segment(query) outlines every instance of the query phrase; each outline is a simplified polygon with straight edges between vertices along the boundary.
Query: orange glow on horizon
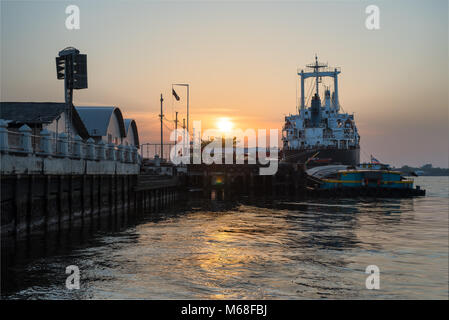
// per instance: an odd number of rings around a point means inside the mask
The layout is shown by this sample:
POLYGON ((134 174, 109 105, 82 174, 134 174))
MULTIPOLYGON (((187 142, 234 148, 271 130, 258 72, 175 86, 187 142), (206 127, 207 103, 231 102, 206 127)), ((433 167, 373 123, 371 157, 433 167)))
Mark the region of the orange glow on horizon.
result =
POLYGON ((232 121, 228 118, 219 118, 216 124, 219 131, 223 133, 230 133, 234 127, 234 125, 232 121))

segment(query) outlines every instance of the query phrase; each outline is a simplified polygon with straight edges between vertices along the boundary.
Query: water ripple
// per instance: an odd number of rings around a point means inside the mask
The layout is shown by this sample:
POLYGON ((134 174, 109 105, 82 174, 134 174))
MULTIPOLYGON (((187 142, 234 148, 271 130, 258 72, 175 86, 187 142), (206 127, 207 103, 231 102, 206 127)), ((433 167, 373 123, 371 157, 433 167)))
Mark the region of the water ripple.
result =
POLYGON ((439 177, 419 177, 417 183, 428 190, 428 196, 414 199, 289 201, 272 203, 243 204, 214 202, 198 203, 166 212, 148 214, 137 224, 101 229, 87 236, 77 231, 52 239, 39 239, 27 244, 13 244, 15 249, 2 250, 2 297, 12 299, 201 299, 324 299, 448 298, 448 179, 439 177), (81 271, 81 289, 73 291, 65 289, 65 268, 69 265, 78 265, 81 271), (365 285, 365 267, 376 264, 381 270, 381 290, 366 290, 365 285))

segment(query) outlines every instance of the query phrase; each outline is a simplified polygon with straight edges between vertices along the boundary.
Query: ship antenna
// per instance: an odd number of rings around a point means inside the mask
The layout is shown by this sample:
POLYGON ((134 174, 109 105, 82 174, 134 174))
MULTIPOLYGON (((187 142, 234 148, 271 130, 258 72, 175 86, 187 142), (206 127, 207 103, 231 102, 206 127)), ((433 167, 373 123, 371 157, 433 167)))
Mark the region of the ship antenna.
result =
POLYGON ((315 64, 316 80, 316 95, 319 96, 319 92, 317 91, 319 90, 318 73, 319 69, 318 62, 317 54, 315 54, 315 64))
POLYGON ((319 82, 320 72, 320 68, 327 67, 327 64, 320 63, 318 60, 317 54, 315 54, 315 63, 309 64, 306 66, 314 70, 316 81, 316 95, 319 95, 319 82))

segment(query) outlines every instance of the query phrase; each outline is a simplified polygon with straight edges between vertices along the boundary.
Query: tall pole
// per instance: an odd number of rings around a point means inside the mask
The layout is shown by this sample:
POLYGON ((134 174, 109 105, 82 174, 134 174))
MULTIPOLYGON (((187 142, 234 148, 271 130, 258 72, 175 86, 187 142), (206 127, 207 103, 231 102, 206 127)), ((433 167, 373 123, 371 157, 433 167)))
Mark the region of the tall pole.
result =
POLYGON ((301 71, 301 110, 302 114, 304 114, 305 104, 304 87, 304 73, 302 69, 301 71))
POLYGON ((338 89, 338 75, 337 70, 335 67, 334 80, 334 103, 336 110, 339 110, 339 106, 338 89))
POLYGON ((178 121, 178 113, 176 110, 175 123, 175 131, 176 137, 175 142, 175 146, 176 148, 178 137, 177 127, 178 121))
POLYGON ((161 161, 163 158, 163 97, 161 93, 160 103, 161 101, 161 111, 160 115, 161 131, 161 161))
POLYGON ((183 120, 183 146, 182 153, 183 157, 185 153, 184 154, 186 146, 185 145, 185 141, 186 139, 185 140, 186 129, 185 131, 186 127, 186 121, 185 123, 186 119, 184 117, 183 120))
MULTIPOLYGON (((70 142, 71 138, 72 112, 73 100, 73 87, 74 61, 74 56, 80 52, 76 50, 69 54, 63 56, 64 58, 64 82, 65 96, 66 112, 67 114, 65 122, 65 131, 68 136, 68 139, 70 142)), ((61 57, 62 50, 60 54, 61 57)))
POLYGON ((73 94, 73 81, 72 77, 73 73, 73 56, 68 54, 65 58, 65 77, 64 81, 65 91, 65 96, 66 110, 67 114, 65 124, 65 131, 68 136, 69 142, 71 139, 71 130, 72 114, 73 94))
POLYGON ((318 97, 319 93, 319 73, 318 75, 319 69, 318 64, 317 55, 315 56, 316 62, 315 66, 316 80, 316 94, 318 97))
POLYGON ((85 65, 83 69, 83 62, 79 62, 84 59, 84 65, 87 61, 85 55, 80 55, 78 49, 72 47, 68 47, 58 52, 56 59, 56 63, 57 79, 64 79, 64 93, 66 108, 65 127, 65 131, 68 136, 69 140, 71 140, 72 130, 71 131, 72 121, 73 95, 73 89, 82 89, 87 88, 87 70, 85 65), (84 82, 80 79, 85 77, 84 82), (80 58, 78 62, 78 57, 80 58))
POLYGON ((178 83, 176 84, 172 84, 172 88, 174 86, 182 86, 187 87, 187 127, 187 132, 189 129, 189 84, 185 83, 178 83))
POLYGON ((187 84, 187 133, 189 130, 189 84, 187 84))

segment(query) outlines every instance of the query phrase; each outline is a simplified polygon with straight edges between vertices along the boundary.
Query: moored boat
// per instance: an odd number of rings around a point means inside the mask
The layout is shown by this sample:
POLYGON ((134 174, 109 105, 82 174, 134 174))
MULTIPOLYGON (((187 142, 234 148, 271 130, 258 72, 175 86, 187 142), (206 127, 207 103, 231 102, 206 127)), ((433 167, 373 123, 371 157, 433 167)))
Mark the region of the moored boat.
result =
MULTIPOLYGON (((354 195, 359 195, 359 191, 368 190, 375 191, 384 195, 393 192, 400 195, 425 195, 425 191, 418 186, 414 189, 414 180, 406 176, 402 172, 391 169, 390 165, 383 164, 364 163, 357 166, 348 166, 336 165, 315 167, 306 171, 314 185, 313 188, 316 190, 327 191, 349 191, 344 194, 349 196, 351 191, 354 191, 354 195)), ((369 193, 374 195, 374 192, 369 193)))
POLYGON ((351 165, 357 165, 360 161, 360 138, 353 114, 343 112, 339 101, 338 90, 338 76, 341 72, 340 68, 331 68, 325 63, 319 62, 315 56, 315 62, 307 65, 305 70, 297 70, 301 80, 300 93, 300 104, 297 108, 297 113, 285 117, 282 139, 283 143, 282 154, 282 160, 286 162, 303 164, 308 161, 309 166, 316 166, 336 164, 351 165), (323 81, 328 78, 333 78, 333 84, 326 85, 323 81), (305 82, 308 78, 309 84, 308 96, 306 96, 305 82), (320 95, 319 86, 324 86, 323 99, 320 95), (333 92, 330 91, 333 85, 333 92))

